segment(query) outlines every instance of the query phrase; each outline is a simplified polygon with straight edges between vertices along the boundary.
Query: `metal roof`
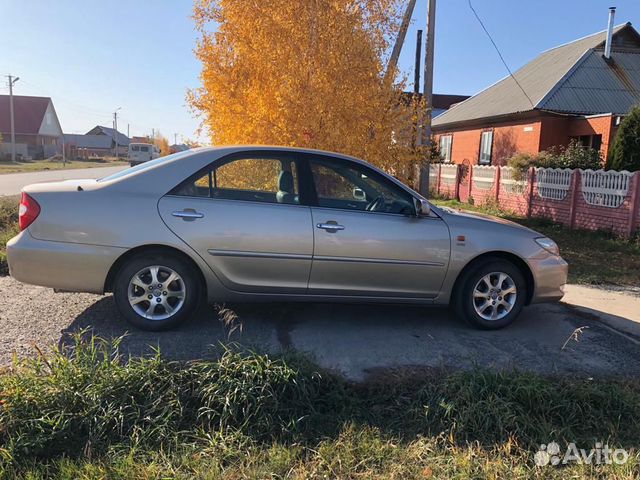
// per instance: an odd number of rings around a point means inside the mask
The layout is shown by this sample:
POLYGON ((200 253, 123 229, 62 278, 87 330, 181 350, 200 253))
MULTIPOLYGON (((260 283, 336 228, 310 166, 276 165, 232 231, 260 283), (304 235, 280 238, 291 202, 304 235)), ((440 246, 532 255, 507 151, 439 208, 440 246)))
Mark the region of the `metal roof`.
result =
POLYGON ((456 105, 433 120, 433 127, 441 127, 467 121, 536 110, 546 110, 578 114, 615 113, 627 113, 633 105, 640 103, 640 51, 629 47, 640 48, 640 36, 629 23, 614 28, 614 37, 612 55, 613 62, 606 62, 598 49, 604 46, 606 30, 544 52, 515 72, 514 76, 525 91, 526 96, 510 75, 465 101, 456 105))
POLYGON ((117 132, 118 145, 123 146, 128 146, 130 142, 130 138, 118 131, 112 128, 98 125, 89 131, 86 135, 98 135, 102 134, 111 137, 115 142, 116 136, 115 136, 117 132))
MULTIPOLYGON (((42 97, 14 95, 13 99, 14 107, 14 126, 16 134, 28 134, 35 135, 39 133, 46 111, 51 100, 49 97, 42 97)), ((9 95, 0 95, 0 133, 7 135, 10 133, 10 118, 9 95)))
POLYGON ((75 134, 64 134, 64 140, 67 145, 79 148, 100 149, 108 149, 112 148, 112 143, 113 141, 111 137, 104 135, 93 135, 85 134, 87 135, 75 134))

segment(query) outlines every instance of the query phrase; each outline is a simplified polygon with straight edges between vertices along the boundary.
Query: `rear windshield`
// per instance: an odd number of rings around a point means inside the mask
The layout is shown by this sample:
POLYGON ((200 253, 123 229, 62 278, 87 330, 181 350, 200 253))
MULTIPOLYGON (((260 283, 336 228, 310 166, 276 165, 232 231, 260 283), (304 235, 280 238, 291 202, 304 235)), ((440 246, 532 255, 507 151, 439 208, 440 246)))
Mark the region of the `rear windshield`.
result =
POLYGON ((98 182, 103 182, 115 180, 135 173, 144 170, 155 167, 155 166, 193 154, 193 151, 185 151, 162 157, 157 158, 129 168, 120 171, 105 177, 98 179, 98 182))

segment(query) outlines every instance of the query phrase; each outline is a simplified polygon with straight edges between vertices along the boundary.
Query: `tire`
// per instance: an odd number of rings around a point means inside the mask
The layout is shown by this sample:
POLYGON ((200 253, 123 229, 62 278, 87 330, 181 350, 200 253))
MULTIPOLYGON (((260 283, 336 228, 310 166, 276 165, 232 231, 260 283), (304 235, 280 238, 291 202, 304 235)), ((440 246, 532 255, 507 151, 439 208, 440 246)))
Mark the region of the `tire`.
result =
POLYGON ((139 329, 150 331, 159 331, 171 329, 189 319, 200 303, 202 286, 197 272, 191 265, 175 255, 155 252, 141 254, 130 259, 122 266, 116 275, 113 290, 115 302, 119 311, 128 322, 139 329), (166 284, 167 279, 170 283, 166 284))
POLYGON ((460 287, 455 294, 453 305, 457 316, 465 320, 475 327, 486 330, 496 330, 510 325, 519 315, 524 305, 527 294, 527 285, 523 275, 519 268, 509 261, 493 258, 481 263, 465 272, 459 283, 460 287))

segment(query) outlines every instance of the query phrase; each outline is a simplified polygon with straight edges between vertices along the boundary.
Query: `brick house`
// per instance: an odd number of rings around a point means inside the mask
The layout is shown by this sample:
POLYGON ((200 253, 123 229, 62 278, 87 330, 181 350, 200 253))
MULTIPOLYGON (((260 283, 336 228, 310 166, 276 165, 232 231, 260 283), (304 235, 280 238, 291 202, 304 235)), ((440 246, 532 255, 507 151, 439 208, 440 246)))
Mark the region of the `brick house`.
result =
MULTIPOLYGON (((61 151, 62 135, 62 130, 54 107, 51 98, 47 97, 13 95, 14 111, 14 124, 16 148, 16 154, 21 158, 29 157, 39 159, 52 156, 61 151)), ((11 154, 11 129, 9 95, 0 95, 0 134, 2 138, 0 145, 0 157, 11 154)))
POLYGON ((621 118, 635 105, 640 104, 640 35, 629 23, 613 28, 610 57, 604 57, 607 32, 600 32, 544 52, 514 73, 515 81, 510 75, 433 119, 433 132, 444 160, 456 163, 490 165, 504 165, 510 157, 519 152, 536 153, 554 146, 566 145, 574 138, 584 145, 598 149, 605 159, 621 118))

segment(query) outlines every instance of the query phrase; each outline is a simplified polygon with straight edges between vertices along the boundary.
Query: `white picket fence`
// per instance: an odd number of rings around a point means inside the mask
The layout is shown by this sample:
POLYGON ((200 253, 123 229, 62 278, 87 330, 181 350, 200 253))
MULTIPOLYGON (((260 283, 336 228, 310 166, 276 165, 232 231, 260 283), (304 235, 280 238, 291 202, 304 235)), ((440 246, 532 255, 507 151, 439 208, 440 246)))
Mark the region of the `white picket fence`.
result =
POLYGON ((439 164, 429 164, 429 189, 431 190, 437 187, 438 179, 439 174, 440 176, 440 168, 439 164))
POLYGON ((569 191, 573 174, 572 169, 540 168, 536 168, 536 176, 538 187, 538 194, 541 198, 561 201, 565 199, 569 191))
POLYGON ((629 187, 633 174, 627 171, 619 171, 621 172, 599 170, 595 171, 591 170, 583 170, 581 174, 582 191, 584 199, 587 204, 612 208, 617 208, 621 206, 629 190, 629 187))
POLYGON ((521 195, 527 191, 528 181, 528 172, 517 172, 513 168, 504 166, 506 167, 500 167, 500 183, 502 187, 507 193, 521 195))
MULTIPOLYGON (((582 194, 586 204, 611 208, 619 208, 630 194, 630 187, 634 173, 626 171, 580 170, 582 194)), ((528 172, 521 174, 510 167, 501 167, 473 165, 472 170, 473 190, 490 190, 494 187, 496 178, 496 168, 500 168, 500 181, 501 189, 507 193, 521 195, 526 193, 531 180, 528 172)), ((550 168, 535 168, 535 177, 538 197, 549 200, 560 201, 566 199, 572 187, 572 181, 575 170, 550 168)), ((436 188, 438 176, 440 180, 440 185, 447 186, 453 186, 458 181, 459 165, 455 164, 439 164, 430 166, 430 188, 436 188)))
POLYGON ((489 166, 482 166, 475 165, 473 168, 472 179, 474 188, 482 190, 489 190, 493 187, 495 180, 495 167, 489 166))
POLYGON ((452 186, 456 184, 457 180, 458 169, 458 165, 454 164, 440 164, 441 170, 441 184, 444 185, 452 186))

